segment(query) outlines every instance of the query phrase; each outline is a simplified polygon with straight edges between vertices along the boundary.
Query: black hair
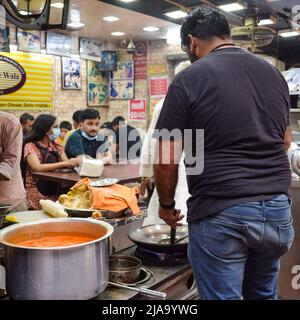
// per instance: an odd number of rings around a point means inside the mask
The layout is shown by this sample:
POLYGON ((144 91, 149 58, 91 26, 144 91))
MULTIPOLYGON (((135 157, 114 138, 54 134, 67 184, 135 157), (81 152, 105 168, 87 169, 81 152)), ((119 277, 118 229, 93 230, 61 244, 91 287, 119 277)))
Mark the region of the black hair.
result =
POLYGON ((111 123, 113 125, 111 126, 119 125, 121 121, 122 122, 125 122, 125 120, 122 116, 118 116, 114 118, 111 123))
POLYGON ((82 121, 81 116, 81 115, 83 111, 84 110, 78 110, 74 112, 72 116, 72 120, 78 122, 76 123, 80 123, 82 121))
POLYGON ((88 119, 99 119, 101 118, 100 115, 99 111, 95 109, 89 108, 87 108, 83 110, 80 116, 82 122, 88 119))
POLYGON ((195 9, 186 16, 183 21, 181 28, 181 44, 185 46, 188 45, 188 34, 198 38, 204 41, 209 41, 216 37, 223 39, 230 38, 231 34, 230 26, 228 21, 224 14, 215 9, 207 7, 201 7, 195 9))
POLYGON ((60 124, 60 129, 63 129, 61 128, 65 129, 70 130, 68 131, 72 130, 72 124, 70 122, 66 121, 62 121, 60 124))
POLYGON ((108 129, 113 130, 112 123, 110 122, 106 122, 102 124, 100 128, 103 129, 108 129))
POLYGON ((46 114, 41 114, 34 121, 31 133, 24 139, 24 144, 28 143, 29 142, 34 142, 39 141, 43 139, 54 124, 56 120, 56 117, 52 115, 46 114))
POLYGON ((25 113, 21 115, 20 118, 20 123, 23 125, 27 123, 25 122, 29 121, 27 120, 34 121, 34 117, 31 115, 27 113, 25 113))

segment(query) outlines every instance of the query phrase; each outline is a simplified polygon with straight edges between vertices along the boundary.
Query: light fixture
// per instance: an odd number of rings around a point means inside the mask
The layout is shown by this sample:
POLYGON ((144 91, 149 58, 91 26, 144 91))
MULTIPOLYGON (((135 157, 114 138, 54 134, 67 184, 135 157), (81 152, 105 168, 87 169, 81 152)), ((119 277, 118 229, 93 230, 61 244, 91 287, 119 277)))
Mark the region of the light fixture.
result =
POLYGON ((68 23, 68 27, 70 28, 74 28, 75 29, 84 27, 86 25, 82 22, 70 22, 72 23, 68 23))
POLYGON ((31 15, 32 13, 33 12, 29 12, 21 10, 21 11, 18 12, 22 15, 31 15))
POLYGON ((271 16, 260 19, 259 23, 257 24, 260 26, 269 25, 276 24, 278 22, 278 18, 275 16, 271 15, 271 16))
POLYGON ((40 53, 41 51, 41 54, 46 54, 46 52, 47 54, 46 49, 41 49, 40 53))
POLYGON ((174 10, 176 11, 171 11, 164 14, 169 17, 174 19, 178 19, 183 18, 187 16, 187 13, 181 10, 174 10))
POLYGON ((129 3, 137 0, 118 0, 122 2, 129 3))
POLYGON ((64 4, 60 2, 55 2, 57 3, 52 3, 51 6, 52 7, 56 8, 61 9, 64 7, 64 4))
POLYGON ((260 20, 258 24, 259 26, 270 25, 275 24, 273 23, 275 22, 270 19, 263 19, 261 20, 260 20))
POLYGON ((235 2, 222 5, 219 6, 220 9, 227 12, 232 12, 242 10, 247 8, 245 4, 243 2, 239 1, 235 2))
POLYGON ((10 47, 10 51, 13 52, 17 51, 17 47, 18 48, 16 44, 10 44, 9 47, 10 47))
POLYGON ((154 32, 159 30, 160 29, 156 27, 152 27, 150 26, 148 27, 144 27, 143 30, 149 32, 154 32))
POLYGON ((123 32, 116 31, 118 32, 112 32, 111 35, 114 36, 121 36, 125 35, 125 33, 123 32))
POLYGON ((279 35, 282 37, 286 38, 290 37, 299 36, 300 34, 300 30, 296 30, 292 31, 285 31, 279 32, 279 35))
POLYGON ((120 19, 118 17, 112 16, 107 16, 102 18, 104 19, 103 20, 111 22, 117 21, 120 19))

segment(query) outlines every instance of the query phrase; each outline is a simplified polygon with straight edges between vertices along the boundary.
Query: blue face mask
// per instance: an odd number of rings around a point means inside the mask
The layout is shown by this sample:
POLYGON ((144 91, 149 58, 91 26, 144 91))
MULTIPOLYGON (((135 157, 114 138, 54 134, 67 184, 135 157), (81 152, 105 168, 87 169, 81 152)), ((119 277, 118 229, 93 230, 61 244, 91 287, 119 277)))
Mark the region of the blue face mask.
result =
POLYGON ((85 131, 82 130, 81 133, 82 131, 82 136, 86 138, 87 140, 92 141, 97 139, 97 136, 92 137, 88 135, 85 131))
POLYGON ((52 128, 52 132, 54 132, 50 135, 48 135, 50 140, 53 141, 55 141, 60 135, 60 129, 58 128, 52 128))

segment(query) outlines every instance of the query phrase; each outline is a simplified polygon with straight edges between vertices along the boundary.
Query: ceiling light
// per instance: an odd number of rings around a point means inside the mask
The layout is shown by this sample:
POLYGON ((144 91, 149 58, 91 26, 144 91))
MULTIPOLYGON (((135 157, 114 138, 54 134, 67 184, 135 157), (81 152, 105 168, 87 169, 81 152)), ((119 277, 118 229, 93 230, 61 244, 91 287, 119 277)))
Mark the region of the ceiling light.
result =
POLYGON ((299 36, 300 34, 300 30, 295 31, 297 30, 293 31, 289 31, 279 32, 279 34, 280 36, 285 38, 290 37, 299 36))
POLYGON ((33 13, 25 11, 22 10, 18 12, 22 15, 30 15, 33 13))
POLYGON ((270 19, 262 19, 258 24, 259 26, 270 25, 274 24, 274 21, 270 19))
POLYGON ((129 3, 137 0, 118 0, 122 2, 129 3))
POLYGON ((10 51, 13 52, 17 51, 17 45, 15 44, 10 44, 9 47, 10 47, 10 51))
POLYGON ((118 17, 110 16, 106 16, 108 17, 103 17, 103 20, 111 22, 117 21, 120 19, 118 17))
POLYGON ((123 32, 112 32, 111 35, 114 36, 122 36, 126 34, 123 32))
POLYGON ((40 53, 41 51, 41 54, 46 54, 46 52, 47 54, 46 49, 41 49, 40 53))
POLYGON ((221 5, 219 7, 220 9, 225 11, 228 12, 238 11, 241 10, 246 9, 246 7, 243 3, 237 2, 233 3, 232 3, 221 5))
POLYGON ((57 3, 53 3, 52 2, 51 7, 54 7, 60 9, 64 7, 64 4, 60 2, 55 2, 57 3))
POLYGON ((68 27, 71 28, 81 28, 85 26, 85 24, 81 22, 70 22, 72 23, 68 23, 68 27))
POLYGON ((177 11, 173 11, 165 13, 165 15, 169 17, 174 19, 178 19, 183 18, 187 16, 187 13, 183 11, 179 10, 175 10, 177 11))
POLYGON ((155 27, 150 27, 152 26, 148 27, 144 27, 143 30, 149 32, 154 32, 159 30, 159 28, 155 27))

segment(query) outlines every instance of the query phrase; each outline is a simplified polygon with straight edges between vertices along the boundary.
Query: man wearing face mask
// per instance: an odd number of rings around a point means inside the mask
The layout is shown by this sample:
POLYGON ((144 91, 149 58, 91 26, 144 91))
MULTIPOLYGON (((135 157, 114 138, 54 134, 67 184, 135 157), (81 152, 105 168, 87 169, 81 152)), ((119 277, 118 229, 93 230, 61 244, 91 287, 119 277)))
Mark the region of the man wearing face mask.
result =
POLYGON ((23 169, 23 177, 27 193, 27 200, 29 209, 37 210, 40 209, 39 199, 48 199, 57 200, 57 196, 64 192, 60 192, 61 185, 59 184, 49 182, 37 181, 33 179, 32 172, 36 171, 41 172, 46 172, 66 168, 74 168, 80 165, 80 161, 77 159, 68 159, 62 147, 55 143, 55 140, 59 137, 60 131, 58 127, 57 129, 56 117, 46 114, 41 114, 34 120, 32 131, 24 140, 24 153, 21 165, 23 169))
POLYGON ((289 92, 287 84, 279 71, 266 61, 234 45, 231 40, 229 23, 223 14, 211 8, 201 7, 193 11, 185 18, 181 28, 182 47, 193 64, 177 75, 169 88, 156 129, 175 132, 172 139, 156 132, 155 137, 159 139, 159 162, 154 166, 155 178, 160 203, 159 217, 176 229, 182 217, 175 209, 174 195, 178 176, 178 165, 182 150, 182 141, 184 141, 185 159, 188 185, 191 196, 187 202, 188 209, 187 218, 189 225, 189 239, 188 256, 194 272, 200 298, 213 300, 244 299, 254 300, 269 299, 276 299, 280 258, 290 248, 294 234, 291 216, 291 204, 288 192, 291 180, 290 168, 286 152, 289 142, 289 92), (192 137, 202 134, 204 144, 197 146, 198 139, 185 139, 190 132, 192 137), (170 160, 169 165, 161 161, 169 156, 170 160))
POLYGON ((68 157, 79 157, 86 156, 97 159, 101 159, 105 164, 111 163, 112 159, 112 155, 107 145, 105 137, 100 132, 100 116, 99 111, 91 108, 87 108, 81 112, 81 118, 80 129, 76 130, 69 138, 66 144, 65 150, 68 157))

